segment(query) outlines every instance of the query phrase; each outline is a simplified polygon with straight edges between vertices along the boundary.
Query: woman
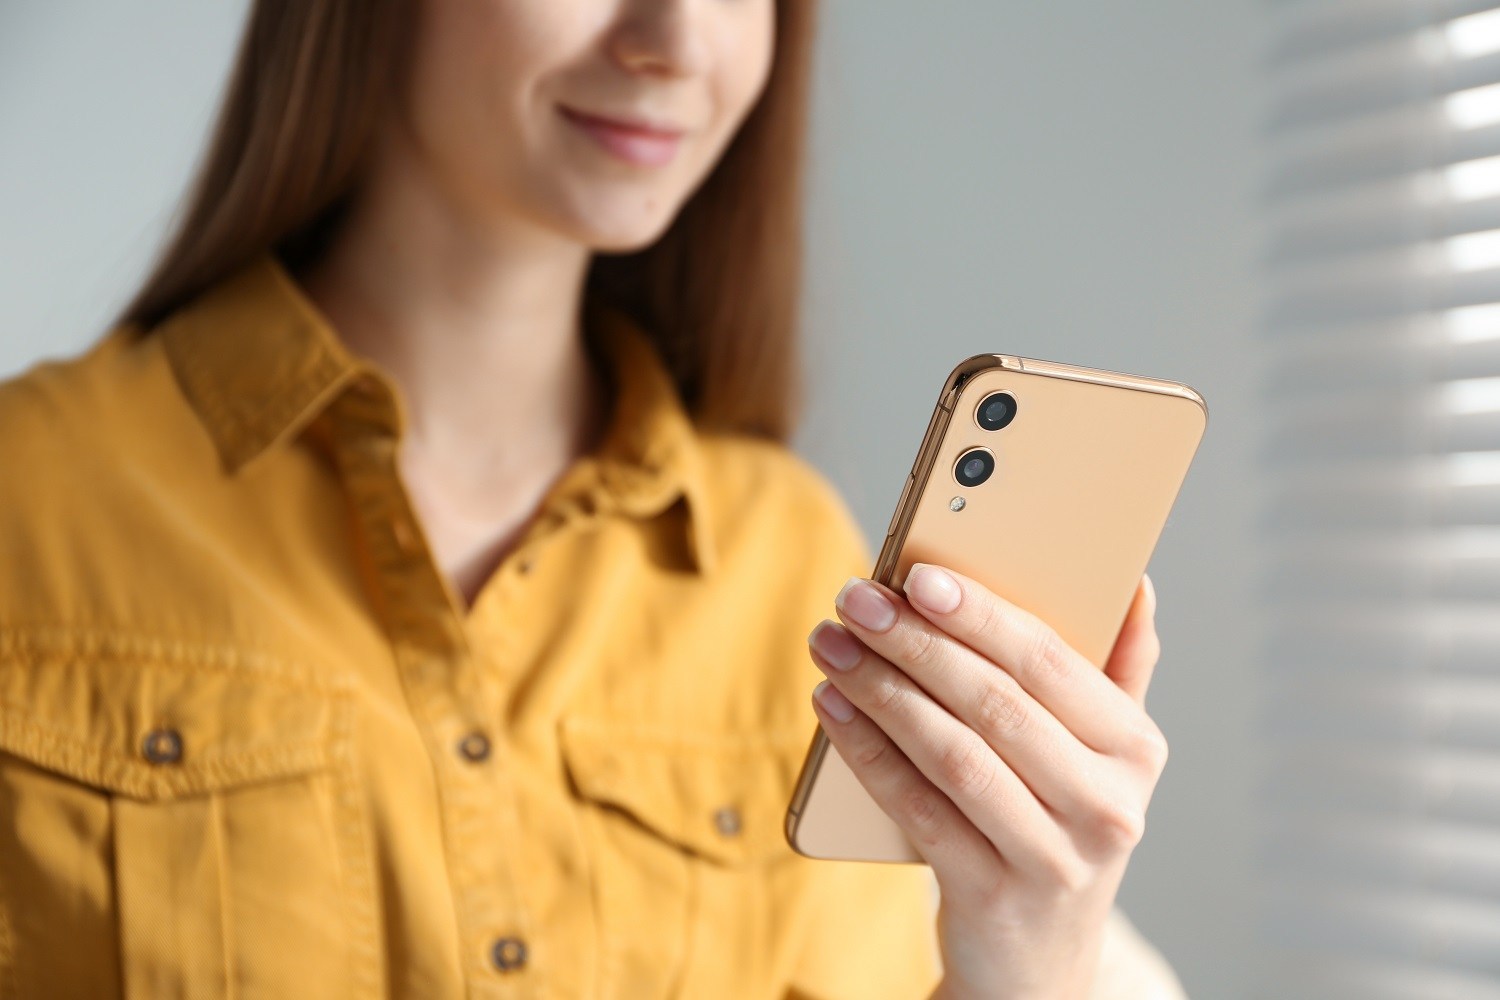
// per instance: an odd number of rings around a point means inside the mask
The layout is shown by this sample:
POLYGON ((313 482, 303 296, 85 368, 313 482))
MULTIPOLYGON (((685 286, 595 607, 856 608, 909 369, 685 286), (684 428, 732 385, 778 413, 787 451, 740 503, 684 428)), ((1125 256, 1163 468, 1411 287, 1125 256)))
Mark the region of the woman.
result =
POLYGON ((6 513, 0 717, 0 979, 17 995, 908 997, 1172 996, 1172 977, 1110 908, 1165 752, 1140 703, 1158 650, 1145 581, 1105 675, 1085 665, 1044 627, 970 582, 932 567, 901 596, 852 579, 836 602, 843 624, 816 624, 841 580, 870 566, 869 552, 832 489, 788 451, 801 139, 812 13, 806 0, 258 0, 200 180, 162 261, 113 330, 82 357, 39 365, 0 388, 6 513), (810 730, 811 663, 824 671, 816 715, 878 800, 920 843, 943 894, 934 926, 925 867, 816 863, 789 853, 780 821, 810 730), (930 699, 938 671, 972 685, 984 713, 930 699))

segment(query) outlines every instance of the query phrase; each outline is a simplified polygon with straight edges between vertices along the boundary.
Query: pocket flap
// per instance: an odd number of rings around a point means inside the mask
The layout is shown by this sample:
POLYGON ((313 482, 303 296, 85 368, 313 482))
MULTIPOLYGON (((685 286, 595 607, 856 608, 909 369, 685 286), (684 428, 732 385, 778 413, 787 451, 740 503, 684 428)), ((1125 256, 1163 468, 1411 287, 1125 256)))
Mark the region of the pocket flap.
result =
POLYGON ((159 800, 296 775, 327 765, 335 717, 347 700, 346 686, 297 674, 281 664, 227 650, 200 650, 153 642, 82 641, 70 635, 58 641, 24 641, 0 635, 0 750, 79 782, 138 799, 159 800))
POLYGON ((736 734, 648 729, 608 722, 566 719, 561 730, 563 757, 576 789, 585 798, 620 809, 657 834, 697 854, 727 864, 791 855, 783 834, 783 818, 807 739, 807 734, 775 733, 736 734))

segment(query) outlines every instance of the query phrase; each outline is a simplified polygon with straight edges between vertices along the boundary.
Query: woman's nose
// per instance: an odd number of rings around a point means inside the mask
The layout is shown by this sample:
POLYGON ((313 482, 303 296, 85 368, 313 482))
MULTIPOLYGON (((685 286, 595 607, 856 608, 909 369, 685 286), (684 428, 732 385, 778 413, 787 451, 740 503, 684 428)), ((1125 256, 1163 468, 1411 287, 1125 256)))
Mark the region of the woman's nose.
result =
POLYGON ((700 0, 627 0, 619 22, 610 39, 610 48, 615 59, 627 71, 635 74, 677 77, 693 75, 704 71, 706 59, 700 0))

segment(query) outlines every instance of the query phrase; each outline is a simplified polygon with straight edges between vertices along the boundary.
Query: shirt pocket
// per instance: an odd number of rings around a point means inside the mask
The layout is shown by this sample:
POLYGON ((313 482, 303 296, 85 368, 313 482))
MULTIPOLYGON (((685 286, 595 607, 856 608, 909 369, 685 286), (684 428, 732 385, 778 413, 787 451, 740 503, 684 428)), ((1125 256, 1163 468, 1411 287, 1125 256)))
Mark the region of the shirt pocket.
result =
POLYGON ((347 687, 229 652, 193 656, 169 644, 141 643, 139 649, 0 650, 0 964, 0 985, 18 995, 157 996, 364 996, 378 993, 373 880, 350 754, 351 701, 347 687))
POLYGON ((601 994, 610 997, 768 996, 773 976, 770 959, 779 934, 774 926, 778 868, 797 862, 783 838, 783 817, 807 739, 806 733, 734 734, 652 728, 569 718, 560 730, 564 762, 582 807, 581 828, 589 856, 600 938, 601 994))

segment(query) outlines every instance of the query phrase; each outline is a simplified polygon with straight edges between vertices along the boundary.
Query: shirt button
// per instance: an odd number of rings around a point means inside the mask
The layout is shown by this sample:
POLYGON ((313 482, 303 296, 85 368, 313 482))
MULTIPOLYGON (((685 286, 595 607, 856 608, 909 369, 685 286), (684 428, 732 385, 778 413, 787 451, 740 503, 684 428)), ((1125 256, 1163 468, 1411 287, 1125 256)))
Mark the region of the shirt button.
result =
POLYGON ((182 756, 182 741, 180 735, 175 729, 159 728, 149 732, 142 741, 141 752, 148 761, 157 764, 176 763, 182 756))
POLYGON ((720 834, 727 837, 738 835, 742 827, 742 822, 739 810, 731 806, 725 806, 716 810, 713 816, 715 827, 720 834))
POLYGON ((491 745, 487 736, 483 732, 475 731, 464 736, 458 743, 458 750, 462 757, 471 762, 481 762, 489 757, 491 750, 491 745))
POLYGON ((503 972, 516 971, 524 966, 527 958, 527 949, 524 941, 516 937, 503 937, 496 940, 491 947, 491 958, 496 967, 503 972))

